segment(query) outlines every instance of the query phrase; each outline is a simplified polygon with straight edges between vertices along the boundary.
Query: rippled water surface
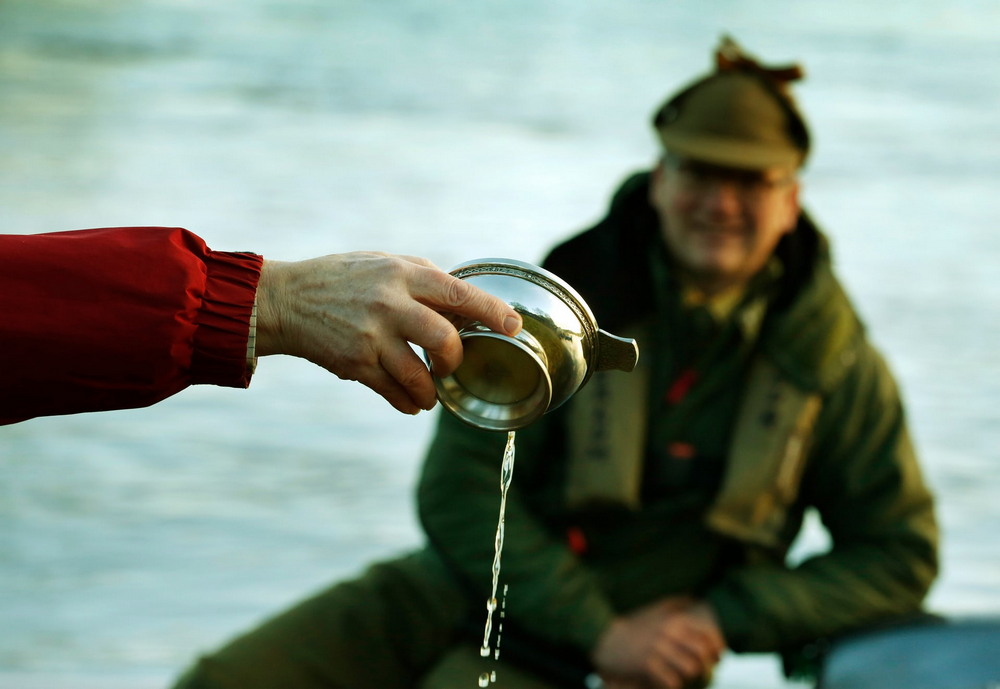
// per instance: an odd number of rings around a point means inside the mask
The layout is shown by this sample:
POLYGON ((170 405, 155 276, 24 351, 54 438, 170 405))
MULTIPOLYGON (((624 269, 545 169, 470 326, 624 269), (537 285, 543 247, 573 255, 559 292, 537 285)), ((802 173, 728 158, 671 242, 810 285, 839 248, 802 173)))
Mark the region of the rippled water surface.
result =
MULTIPOLYGON (((786 1, 528 0, 349 2, 345 0, 4 0, 0 5, 0 229, 20 233, 124 224, 180 225, 197 231, 216 249, 250 249, 281 260, 364 247, 426 256, 443 266, 487 255, 537 261, 548 246, 597 218, 620 178, 654 158, 648 118, 665 95, 707 67, 709 51, 724 30, 773 61, 802 59, 810 76, 799 92, 818 142, 805 182, 805 203, 832 235, 841 275, 899 376, 929 479, 939 495, 944 531, 944 572, 931 597, 932 608, 949 614, 1000 613, 1000 231, 1000 137, 997 122, 1000 7, 988 0, 808 3, 786 1)), ((420 541, 410 492, 433 416, 399 416, 374 394, 297 361, 263 360, 250 390, 194 389, 151 409, 38 420, 0 429, 0 689, 160 687, 195 655, 322 585, 420 541)), ((726 659, 718 686, 741 689, 784 686, 773 659, 726 659)), ((811 532, 803 548, 822 540, 811 532)))

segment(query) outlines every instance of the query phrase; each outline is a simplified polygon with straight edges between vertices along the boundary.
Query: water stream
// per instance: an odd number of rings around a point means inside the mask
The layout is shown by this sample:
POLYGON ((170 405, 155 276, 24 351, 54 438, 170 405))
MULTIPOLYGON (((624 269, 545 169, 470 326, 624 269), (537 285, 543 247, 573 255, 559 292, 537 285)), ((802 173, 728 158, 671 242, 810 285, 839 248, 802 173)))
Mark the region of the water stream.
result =
MULTIPOLYGON (((515 456, 515 431, 509 431, 502 459, 500 486, 500 502, 498 522, 494 543, 494 557, 492 565, 492 583, 490 596, 486 603, 487 615, 485 624, 483 641, 480 651, 481 657, 489 657, 491 650, 491 642, 493 623, 493 617, 499 606, 501 618, 496 643, 494 647, 494 660, 499 659, 500 647, 500 638, 502 634, 502 617, 504 613, 507 591, 506 585, 503 592, 504 600, 502 604, 498 604, 497 593, 501 570, 501 561, 505 530, 505 517, 507 498, 513 475, 515 456)), ((495 672, 492 677, 495 682, 495 672)), ((479 683, 482 687, 482 677, 479 683)))

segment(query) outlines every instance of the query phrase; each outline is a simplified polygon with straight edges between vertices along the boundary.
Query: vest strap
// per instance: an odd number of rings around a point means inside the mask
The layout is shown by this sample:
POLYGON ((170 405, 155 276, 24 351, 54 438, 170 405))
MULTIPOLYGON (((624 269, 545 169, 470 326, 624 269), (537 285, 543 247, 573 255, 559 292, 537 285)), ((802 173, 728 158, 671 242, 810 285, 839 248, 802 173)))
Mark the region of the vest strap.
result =
MULTIPOLYGON (((707 525, 717 532, 767 549, 782 548, 781 533, 789 506, 796 501, 815 423, 823 403, 819 394, 798 388, 770 361, 759 355, 752 364, 746 392, 740 407, 722 486, 706 517, 707 525)), ((641 507, 641 486, 648 422, 648 402, 651 374, 648 355, 631 373, 611 371, 598 373, 568 402, 568 470, 565 497, 569 509, 611 505, 636 510, 641 507)), ((641 327, 628 334, 640 342, 647 341, 648 328, 641 327)))

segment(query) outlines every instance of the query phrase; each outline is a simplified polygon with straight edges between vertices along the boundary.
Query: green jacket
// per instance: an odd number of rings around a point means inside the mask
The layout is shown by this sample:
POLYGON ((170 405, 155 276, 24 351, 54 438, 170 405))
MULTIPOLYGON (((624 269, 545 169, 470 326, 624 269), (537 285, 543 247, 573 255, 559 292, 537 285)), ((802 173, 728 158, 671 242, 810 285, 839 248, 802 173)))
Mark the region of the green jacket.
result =
MULTIPOLYGON (((639 339, 641 368, 632 374, 597 373, 575 397, 516 435, 516 462, 507 506, 501 580, 508 585, 505 624, 532 638, 583 658, 615 615, 672 594, 705 596, 715 608, 729 646, 739 652, 783 651, 811 640, 917 610, 937 572, 937 534, 932 498, 924 483, 910 442, 897 387, 832 272, 825 239, 805 214, 775 252, 782 270, 761 278, 729 324, 702 332, 679 305, 654 213, 647 201, 648 173, 627 179, 603 222, 554 249, 544 265, 579 290, 603 329, 639 339), (830 551, 791 566, 785 558, 809 508, 816 508, 832 538, 830 551)), ((419 513, 431 546, 466 585, 478 609, 489 591, 499 500, 500 465, 506 435, 476 430, 443 413, 425 462, 418 493, 419 513)))

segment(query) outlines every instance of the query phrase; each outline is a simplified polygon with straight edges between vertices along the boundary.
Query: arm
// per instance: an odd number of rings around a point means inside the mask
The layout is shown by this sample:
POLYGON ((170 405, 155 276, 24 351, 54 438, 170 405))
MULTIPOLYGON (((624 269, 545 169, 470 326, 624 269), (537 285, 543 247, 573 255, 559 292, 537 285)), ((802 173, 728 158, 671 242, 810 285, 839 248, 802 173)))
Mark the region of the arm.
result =
POLYGON ((260 268, 260 257, 249 254, 213 252, 196 236, 178 228, 120 228, 19 236, 0 236, 0 356, 5 370, 0 379, 0 424, 38 416, 151 405, 197 382, 244 388, 250 380, 246 364, 248 326, 260 268))
POLYGON ((880 356, 869 348, 826 402, 816 429, 815 443, 802 487, 801 499, 816 506, 832 539, 831 550, 790 569, 778 563, 746 566, 733 571, 708 593, 708 599, 716 611, 731 647, 741 651, 774 651, 890 617, 917 611, 937 572, 937 533, 932 496, 924 483, 907 431, 902 407, 894 381, 880 356))
POLYGON ((148 406, 195 384, 247 387, 253 370, 253 355, 288 354, 305 358, 346 379, 358 380, 383 396, 400 411, 415 413, 436 403, 432 376, 408 344, 412 342, 428 351, 435 371, 444 376, 460 364, 462 347, 454 322, 467 318, 513 336, 520 328, 520 317, 509 305, 441 271, 424 259, 375 253, 350 253, 290 263, 266 261, 253 254, 211 251, 199 237, 180 228, 111 228, 35 235, 0 235, 0 355, 7 369, 0 381, 0 425, 38 416, 148 406), (259 306, 254 346, 249 346, 254 302, 259 306))

